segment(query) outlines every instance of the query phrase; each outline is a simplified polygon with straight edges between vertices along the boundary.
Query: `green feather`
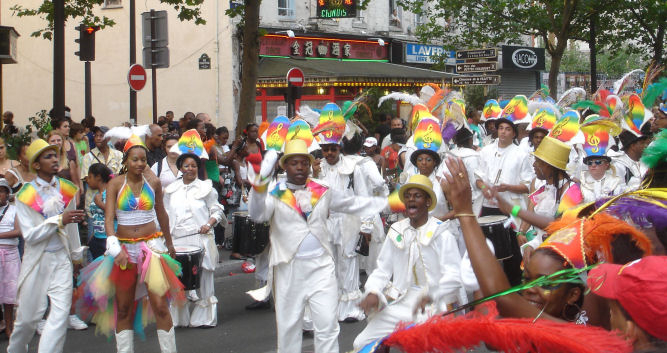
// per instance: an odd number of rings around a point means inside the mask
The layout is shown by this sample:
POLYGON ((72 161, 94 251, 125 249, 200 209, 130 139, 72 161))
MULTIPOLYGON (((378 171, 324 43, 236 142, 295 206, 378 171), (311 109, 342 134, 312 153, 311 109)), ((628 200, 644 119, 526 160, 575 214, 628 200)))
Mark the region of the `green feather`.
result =
POLYGON ((502 296, 518 292, 535 287, 554 287, 566 283, 570 283, 585 284, 580 277, 580 274, 588 271, 597 266, 599 264, 594 264, 587 267, 580 269, 573 268, 569 269, 565 269, 546 276, 542 276, 529 282, 511 288, 485 297, 471 302, 442 314, 444 316, 467 309, 502 296))
POLYGON ((654 168, 658 165, 667 161, 667 129, 664 129, 656 135, 654 141, 647 147, 645 149, 642 155, 641 160, 643 162, 650 168, 654 168))
POLYGON ((659 81, 655 82, 647 87, 643 95, 642 102, 644 106, 650 109, 654 104, 657 99, 667 90, 667 77, 662 77, 659 81))
POLYGON ((599 113, 601 107, 594 102, 590 100, 584 100, 576 103, 571 106, 572 109, 582 109, 582 110, 587 108, 595 112, 595 113, 599 113))

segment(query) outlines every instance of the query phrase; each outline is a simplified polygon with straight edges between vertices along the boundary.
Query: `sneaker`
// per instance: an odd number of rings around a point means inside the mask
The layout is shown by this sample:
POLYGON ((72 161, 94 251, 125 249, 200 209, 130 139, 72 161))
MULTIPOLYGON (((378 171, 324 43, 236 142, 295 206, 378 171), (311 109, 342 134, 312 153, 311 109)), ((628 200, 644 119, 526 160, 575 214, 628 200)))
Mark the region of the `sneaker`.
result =
POLYGON ((68 319, 68 329, 80 330, 84 330, 88 328, 88 325, 84 322, 76 315, 70 315, 68 319))
POLYGON ((47 320, 43 319, 38 323, 37 328, 37 334, 41 335, 46 323, 46 321, 47 320))

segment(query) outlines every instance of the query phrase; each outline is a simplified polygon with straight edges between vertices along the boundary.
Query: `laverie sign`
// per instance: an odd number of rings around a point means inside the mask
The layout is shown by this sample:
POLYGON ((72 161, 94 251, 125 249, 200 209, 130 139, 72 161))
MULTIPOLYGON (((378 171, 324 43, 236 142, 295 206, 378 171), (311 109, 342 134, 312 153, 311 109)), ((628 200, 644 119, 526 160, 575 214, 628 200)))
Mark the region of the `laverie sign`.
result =
POLYGON ((439 57, 446 54, 446 63, 451 65, 455 64, 454 52, 445 50, 442 46, 411 43, 404 43, 404 62, 407 63, 432 64, 437 63, 439 57))

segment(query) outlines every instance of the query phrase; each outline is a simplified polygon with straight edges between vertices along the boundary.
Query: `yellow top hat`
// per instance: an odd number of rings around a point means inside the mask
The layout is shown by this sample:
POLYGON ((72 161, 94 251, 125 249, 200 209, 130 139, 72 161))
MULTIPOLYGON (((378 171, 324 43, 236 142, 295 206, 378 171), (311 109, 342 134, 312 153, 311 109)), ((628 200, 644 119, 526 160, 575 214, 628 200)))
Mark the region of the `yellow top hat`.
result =
POLYGON ((307 147, 306 142, 300 139, 294 139, 287 142, 284 149, 284 155, 280 158, 279 163, 280 167, 284 169, 284 163, 286 159, 293 156, 300 155, 305 156, 309 158, 311 165, 314 161, 314 157, 309 153, 307 147))
POLYGON ((57 145, 52 145, 48 144, 45 140, 41 139, 36 139, 29 145, 26 151, 26 154, 29 161, 29 167, 31 172, 35 173, 37 171, 33 168, 33 164, 37 159, 41 153, 49 149, 53 149, 57 154, 59 149, 57 145))
POLYGON ((532 154, 536 157, 554 167, 561 170, 566 170, 571 147, 565 143, 559 140, 546 135, 538 147, 532 154))
POLYGON ((428 177, 420 174, 415 175, 411 176, 407 183, 401 186, 399 193, 399 198, 405 205, 405 197, 404 195, 409 189, 416 188, 420 189, 424 191, 429 195, 431 199, 431 203, 429 207, 428 211, 432 211, 436 207, 437 199, 435 194, 433 190, 433 185, 428 177))

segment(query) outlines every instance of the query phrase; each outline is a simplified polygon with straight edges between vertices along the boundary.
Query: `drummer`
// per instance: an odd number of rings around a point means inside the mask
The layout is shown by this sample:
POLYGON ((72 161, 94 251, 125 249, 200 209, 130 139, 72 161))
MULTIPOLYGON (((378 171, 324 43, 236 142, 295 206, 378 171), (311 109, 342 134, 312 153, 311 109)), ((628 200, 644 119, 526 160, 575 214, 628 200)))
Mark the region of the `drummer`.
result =
MULTIPOLYGON (((170 305, 170 310, 174 326, 204 327, 208 328, 217 326, 217 301, 214 290, 214 277, 215 267, 218 261, 218 253, 214 238, 213 228, 223 220, 226 223, 223 207, 218 201, 218 196, 210 180, 203 181, 197 178, 198 171, 201 167, 201 156, 206 153, 204 149, 196 149, 197 145, 202 144, 197 131, 193 129, 185 132, 177 144, 173 147, 171 152, 182 153, 176 160, 177 169, 182 173, 182 177, 171 184, 165 189, 164 200, 170 222, 170 229, 177 252, 181 246, 188 246, 203 250, 203 261, 201 265, 201 284, 198 297, 194 290, 188 292, 187 298, 195 303, 194 308, 191 313, 187 305, 182 306, 170 305), (194 144, 188 143, 195 140, 194 144)), ((189 270, 184 268, 184 272, 189 270)))

